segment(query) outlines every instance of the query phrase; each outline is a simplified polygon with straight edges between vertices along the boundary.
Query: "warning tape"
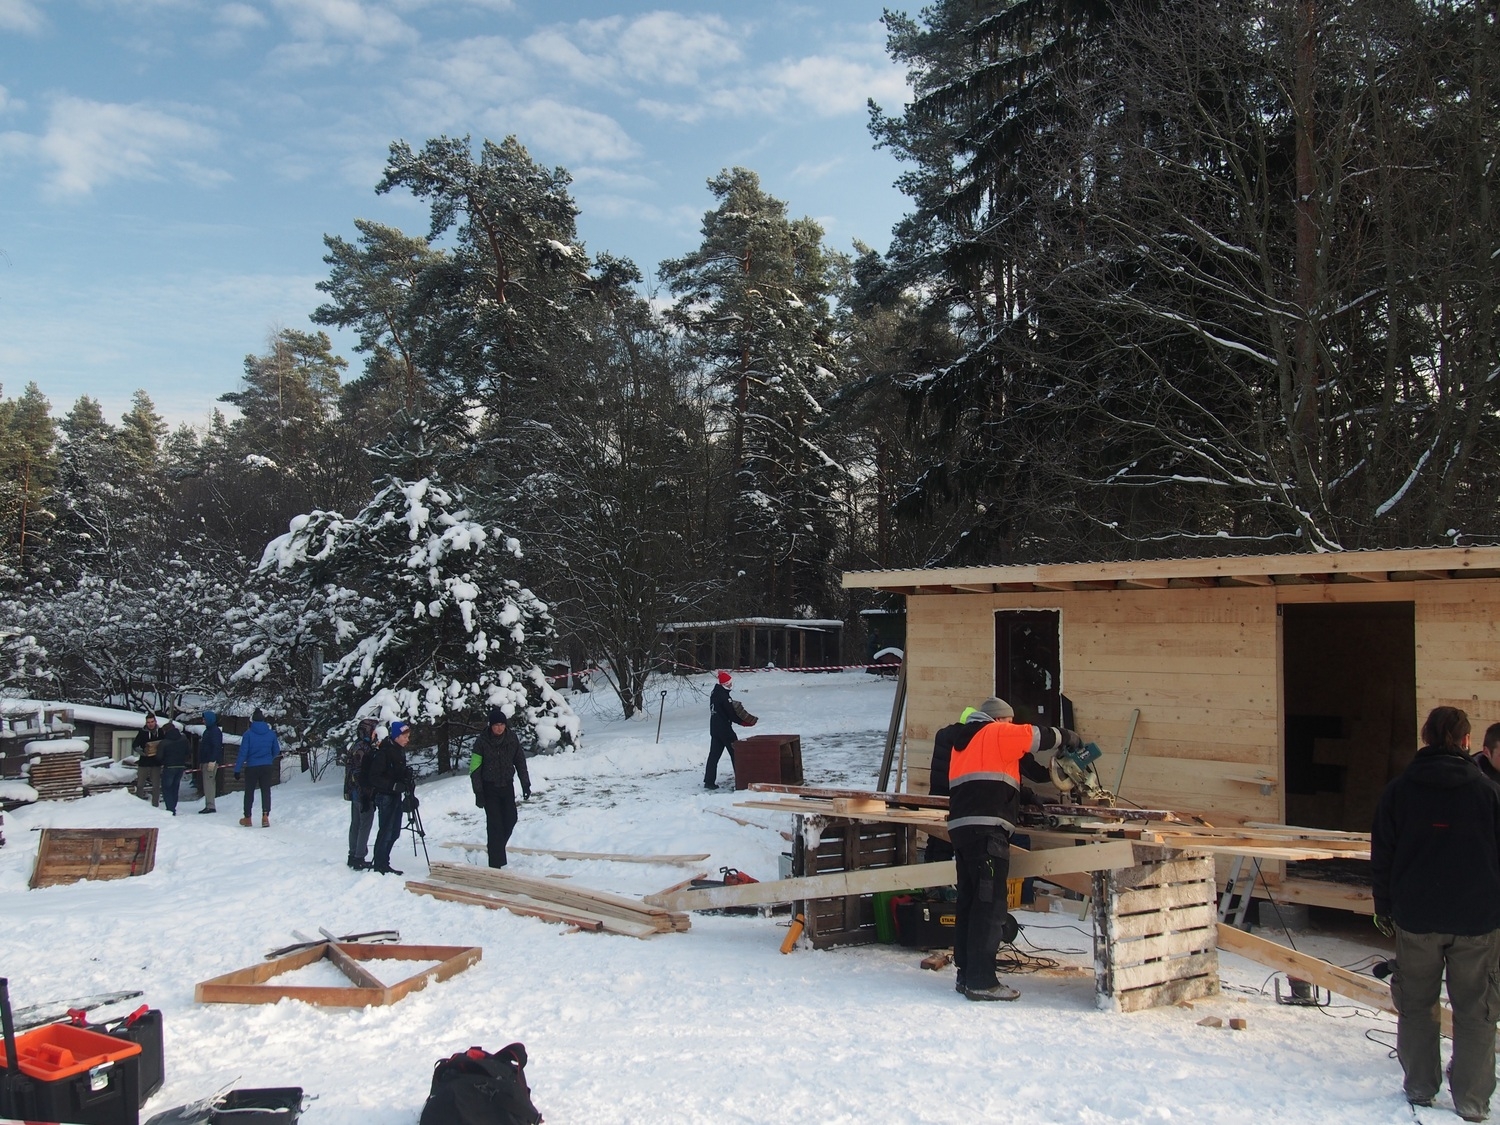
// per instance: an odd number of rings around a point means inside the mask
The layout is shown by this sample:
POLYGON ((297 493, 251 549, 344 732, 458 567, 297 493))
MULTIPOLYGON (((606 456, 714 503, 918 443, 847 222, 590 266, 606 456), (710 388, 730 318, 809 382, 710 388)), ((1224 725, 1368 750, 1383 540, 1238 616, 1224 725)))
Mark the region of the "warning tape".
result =
MULTIPOLYGON (((783 667, 779 666, 740 666, 724 669, 739 674, 774 671, 809 672, 824 672, 877 669, 895 671, 900 670, 901 660, 886 662, 874 662, 837 665, 783 667)), ((548 681, 557 682, 604 671, 600 667, 594 666, 590 668, 544 676, 548 681)), ((684 670, 689 673, 704 674, 718 670, 675 661, 665 661, 664 664, 676 670, 684 670)))

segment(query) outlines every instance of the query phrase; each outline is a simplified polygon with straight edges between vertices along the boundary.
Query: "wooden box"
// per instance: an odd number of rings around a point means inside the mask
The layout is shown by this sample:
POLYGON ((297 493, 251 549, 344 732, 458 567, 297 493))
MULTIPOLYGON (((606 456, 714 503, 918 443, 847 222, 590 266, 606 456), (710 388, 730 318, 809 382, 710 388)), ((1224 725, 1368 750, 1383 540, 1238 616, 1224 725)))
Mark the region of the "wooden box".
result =
MULTIPOLYGON (((793 876, 807 876, 903 865, 916 862, 914 843, 916 830, 907 826, 853 821, 841 818, 801 817, 793 848, 793 876), (815 845, 809 844, 809 838, 817 839, 815 845)), ((872 943, 877 940, 873 895, 864 895, 808 900, 803 904, 807 936, 815 948, 872 943)))

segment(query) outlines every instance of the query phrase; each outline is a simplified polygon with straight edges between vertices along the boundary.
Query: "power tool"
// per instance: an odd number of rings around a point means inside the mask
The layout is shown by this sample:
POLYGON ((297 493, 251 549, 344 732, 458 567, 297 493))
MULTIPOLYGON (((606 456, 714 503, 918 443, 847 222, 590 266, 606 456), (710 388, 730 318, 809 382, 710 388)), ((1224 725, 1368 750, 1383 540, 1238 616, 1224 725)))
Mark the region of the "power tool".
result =
POLYGON ((1102 751, 1096 743, 1091 742, 1073 749, 1059 748, 1048 765, 1052 784, 1064 795, 1077 791, 1074 799, 1105 806, 1114 806, 1116 795, 1103 787, 1098 776, 1095 764, 1102 755, 1102 751))

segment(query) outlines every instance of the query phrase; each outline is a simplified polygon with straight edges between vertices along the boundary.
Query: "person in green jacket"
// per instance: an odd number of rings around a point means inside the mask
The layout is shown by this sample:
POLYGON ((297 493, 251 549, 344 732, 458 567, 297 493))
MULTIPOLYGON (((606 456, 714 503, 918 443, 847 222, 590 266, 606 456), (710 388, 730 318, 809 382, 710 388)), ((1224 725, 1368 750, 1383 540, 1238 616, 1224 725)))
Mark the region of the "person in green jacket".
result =
POLYGON ((507 865, 506 846, 518 819, 513 779, 519 775, 523 800, 530 798, 531 785, 524 752, 516 735, 509 728, 509 719, 501 708, 497 706, 488 710, 488 728, 477 737, 470 762, 470 777, 477 805, 485 810, 487 827, 488 862, 491 868, 502 868, 507 865))

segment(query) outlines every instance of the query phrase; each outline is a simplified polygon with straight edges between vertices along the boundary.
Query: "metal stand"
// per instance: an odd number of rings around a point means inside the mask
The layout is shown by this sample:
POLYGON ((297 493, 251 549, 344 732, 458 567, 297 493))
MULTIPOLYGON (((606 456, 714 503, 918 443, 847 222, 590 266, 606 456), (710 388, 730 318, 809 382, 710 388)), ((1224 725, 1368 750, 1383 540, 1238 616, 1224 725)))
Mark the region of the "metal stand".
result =
POLYGON ((1218 909, 1218 920, 1222 923, 1228 923, 1239 929, 1245 929, 1247 916, 1255 883, 1260 874, 1261 862, 1259 858, 1251 858, 1249 869, 1242 879, 1241 875, 1247 856, 1234 856, 1229 881, 1219 900, 1218 909))
POLYGON ((417 848, 419 840, 424 859, 430 867, 430 859, 425 838, 426 834, 421 820, 419 808, 413 807, 407 810, 407 818, 405 828, 412 836, 414 857, 417 853, 417 848))

